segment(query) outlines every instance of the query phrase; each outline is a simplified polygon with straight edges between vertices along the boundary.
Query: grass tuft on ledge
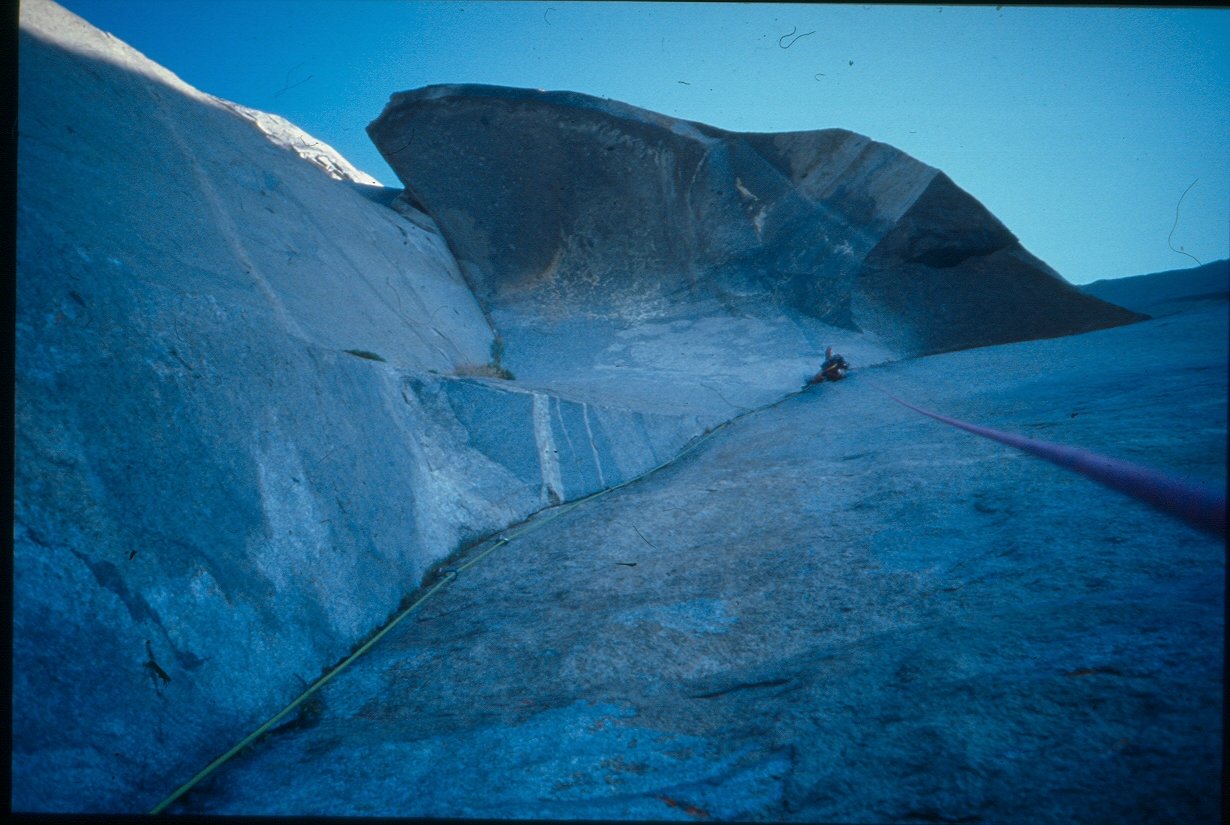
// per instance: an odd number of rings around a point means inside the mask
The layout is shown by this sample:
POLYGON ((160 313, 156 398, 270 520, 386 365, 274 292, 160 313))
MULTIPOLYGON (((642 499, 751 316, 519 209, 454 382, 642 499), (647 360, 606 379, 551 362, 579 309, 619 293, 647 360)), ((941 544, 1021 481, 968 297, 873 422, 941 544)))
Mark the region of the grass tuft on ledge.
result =
POLYGON ((478 377, 493 378, 503 380, 515 380, 514 373, 495 363, 486 364, 463 364, 456 366, 455 375, 461 377, 478 377))

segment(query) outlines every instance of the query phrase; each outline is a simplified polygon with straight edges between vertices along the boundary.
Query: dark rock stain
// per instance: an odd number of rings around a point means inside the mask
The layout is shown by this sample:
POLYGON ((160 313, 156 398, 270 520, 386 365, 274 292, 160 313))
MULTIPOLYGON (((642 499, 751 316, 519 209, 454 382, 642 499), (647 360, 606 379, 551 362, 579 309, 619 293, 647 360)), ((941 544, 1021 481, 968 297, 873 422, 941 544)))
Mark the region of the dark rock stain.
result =
POLYGON ((781 686, 788 683, 791 680, 787 678, 776 678, 767 680, 745 683, 741 683, 728 687, 701 694, 691 694, 692 698, 703 699, 716 698, 731 693, 744 690, 765 688, 781 686))

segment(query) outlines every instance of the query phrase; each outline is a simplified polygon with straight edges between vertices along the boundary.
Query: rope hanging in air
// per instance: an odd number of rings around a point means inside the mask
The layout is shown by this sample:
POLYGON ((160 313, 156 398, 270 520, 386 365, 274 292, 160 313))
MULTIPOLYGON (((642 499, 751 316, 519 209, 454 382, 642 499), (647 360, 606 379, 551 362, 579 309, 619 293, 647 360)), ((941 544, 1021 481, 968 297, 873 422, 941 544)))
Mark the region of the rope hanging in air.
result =
POLYGON ((946 424, 1013 447, 1085 476, 1105 486, 1144 502, 1192 526, 1224 538, 1226 527, 1226 493, 1209 485, 1193 482, 1125 461, 1104 456, 1091 451, 1034 439, 957 420, 916 406, 897 397, 872 381, 867 382, 894 401, 916 412, 946 424))

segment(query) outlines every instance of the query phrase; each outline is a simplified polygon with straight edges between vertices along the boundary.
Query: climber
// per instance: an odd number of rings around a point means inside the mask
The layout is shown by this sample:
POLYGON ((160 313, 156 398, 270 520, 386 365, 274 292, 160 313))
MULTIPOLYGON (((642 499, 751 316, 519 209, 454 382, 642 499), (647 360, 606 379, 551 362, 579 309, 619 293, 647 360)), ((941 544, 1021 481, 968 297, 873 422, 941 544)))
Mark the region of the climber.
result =
POLYGON ((830 345, 826 350, 826 356, 819 372, 808 381, 808 385, 817 384, 825 380, 836 381, 844 377, 850 366, 840 354, 834 354, 830 345))

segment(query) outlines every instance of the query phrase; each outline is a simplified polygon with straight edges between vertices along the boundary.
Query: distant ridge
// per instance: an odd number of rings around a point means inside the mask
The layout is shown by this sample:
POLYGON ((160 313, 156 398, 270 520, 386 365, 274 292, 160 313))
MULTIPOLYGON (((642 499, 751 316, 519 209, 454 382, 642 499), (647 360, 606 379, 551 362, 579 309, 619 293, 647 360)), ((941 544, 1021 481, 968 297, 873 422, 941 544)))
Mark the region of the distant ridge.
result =
POLYGON ((1225 300, 1230 290, 1230 259, 1224 259, 1199 266, 1120 278, 1098 280, 1080 288, 1087 294, 1134 311, 1152 314, 1171 314, 1193 301, 1204 300, 1225 300))

